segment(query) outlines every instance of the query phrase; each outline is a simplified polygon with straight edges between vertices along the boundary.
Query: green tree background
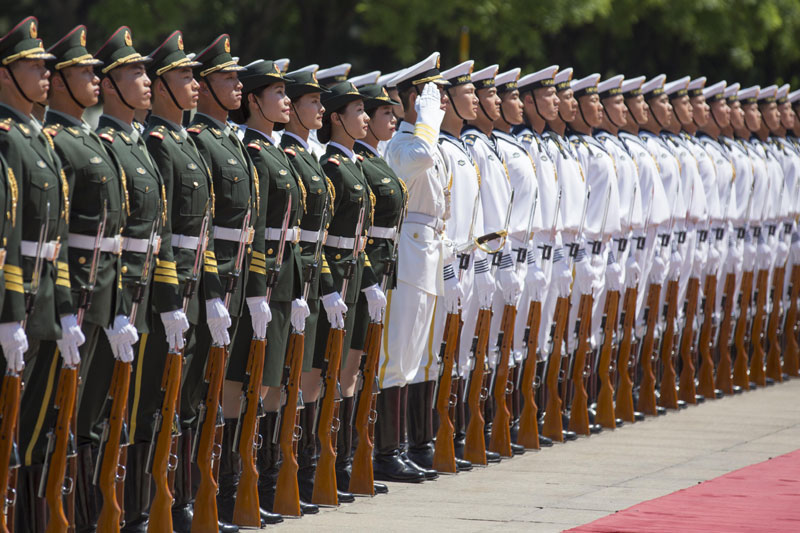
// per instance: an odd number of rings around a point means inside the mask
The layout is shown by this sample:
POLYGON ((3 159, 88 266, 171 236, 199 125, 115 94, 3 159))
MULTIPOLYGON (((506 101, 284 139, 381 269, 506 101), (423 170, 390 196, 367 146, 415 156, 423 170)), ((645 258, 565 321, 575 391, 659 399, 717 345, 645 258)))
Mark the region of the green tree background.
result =
POLYGON ((388 72, 404 67, 436 50, 442 51, 442 67, 452 66, 467 54, 479 67, 496 62, 503 68, 518 66, 526 73, 553 63, 574 68, 577 76, 599 71, 604 76, 618 74, 652 76, 664 71, 669 77, 706 75, 712 83, 722 78, 747 84, 800 83, 800 52, 796 38, 800 29, 800 0, 236 0, 19 0, 13 4, 8 0, 0 13, 0 32, 4 33, 25 15, 34 14, 40 19, 40 34, 48 47, 77 24, 87 24, 90 51, 96 50, 119 25, 131 26, 137 50, 148 54, 171 30, 182 29, 188 49, 198 51, 222 32, 231 33, 233 52, 245 63, 257 58, 292 58, 291 69, 318 62, 322 68, 346 61, 353 64, 353 75, 376 69, 388 72))

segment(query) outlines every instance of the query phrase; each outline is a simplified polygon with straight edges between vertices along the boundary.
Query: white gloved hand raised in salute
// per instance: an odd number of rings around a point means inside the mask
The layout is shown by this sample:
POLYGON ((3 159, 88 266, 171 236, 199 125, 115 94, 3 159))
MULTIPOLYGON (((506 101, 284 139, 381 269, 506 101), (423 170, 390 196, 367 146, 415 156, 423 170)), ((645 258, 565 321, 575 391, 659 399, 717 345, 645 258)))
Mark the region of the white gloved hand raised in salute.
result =
POLYGON ((434 143, 438 136, 440 126, 445 114, 441 101, 442 97, 437 85, 433 83, 426 83, 415 102, 415 109, 417 113, 417 121, 415 125, 415 135, 417 128, 429 129, 430 131, 420 132, 422 137, 427 138, 428 134, 433 135, 434 143))

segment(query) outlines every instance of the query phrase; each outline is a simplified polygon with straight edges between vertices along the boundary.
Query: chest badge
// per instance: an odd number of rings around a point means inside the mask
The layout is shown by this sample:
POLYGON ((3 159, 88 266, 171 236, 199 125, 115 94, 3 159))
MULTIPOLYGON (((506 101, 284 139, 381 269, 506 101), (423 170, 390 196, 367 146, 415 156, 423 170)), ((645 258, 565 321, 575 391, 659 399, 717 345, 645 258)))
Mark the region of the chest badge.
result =
POLYGON ((363 187, 359 184, 356 184, 354 187, 354 189, 358 191, 362 190, 363 187))
POLYGON ((284 176, 288 174, 287 170, 283 169, 282 169, 278 171, 281 176, 284 176))
POLYGON ((392 181, 388 178, 384 178, 380 181, 382 181, 382 183, 386 184, 391 182, 392 181))
POLYGON ((462 160, 458 160, 458 165, 461 166, 465 166, 466 164, 466 160, 465 162, 462 158, 462 160))
POLYGON ((136 170, 137 173, 141 175, 145 175, 146 174, 146 170, 145 169, 141 167, 137 167, 136 170))
POLYGON ((43 169, 46 168, 46 164, 42 159, 38 160, 36 164, 37 164, 38 167, 43 169))
POLYGON ((198 168, 196 164, 190 162, 189 164, 188 162, 187 168, 190 170, 197 170, 198 168))
POLYGON ((232 165, 236 165, 237 162, 236 159, 232 158, 229 158, 227 161, 227 163, 232 165))
POLYGON ((103 161, 102 160, 99 156, 94 156, 89 159, 89 161, 90 163, 95 164, 99 164, 103 161))
POLYGON ((315 175, 311 177, 311 179, 313 182, 317 182, 321 180, 322 179, 318 176, 315 175))
POLYGON ((513 154, 513 158, 518 158, 520 157, 520 153, 518 152, 514 152, 513 154))

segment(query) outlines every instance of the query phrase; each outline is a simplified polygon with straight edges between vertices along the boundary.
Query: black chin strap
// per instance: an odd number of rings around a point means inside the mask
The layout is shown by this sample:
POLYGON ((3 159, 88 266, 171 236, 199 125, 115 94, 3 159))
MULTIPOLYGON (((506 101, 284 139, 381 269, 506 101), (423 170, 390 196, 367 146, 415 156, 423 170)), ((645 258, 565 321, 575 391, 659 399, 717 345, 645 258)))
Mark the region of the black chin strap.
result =
MULTIPOLYGON (((623 125, 621 125, 615 122, 610 116, 604 106, 603 109, 604 116, 608 119, 608 121, 616 127, 621 130, 623 129, 623 125)), ((627 104, 625 104, 626 106, 627 108, 627 104)), ((630 109, 629 112, 630 114, 630 109)))
POLYGON ((723 129, 716 118, 715 115, 713 108, 712 106, 710 109, 710 113, 711 117, 714 121, 720 133, 720 135, 723 129))
POLYGON ((216 102, 222 109, 229 113, 234 110, 228 108, 224 105, 222 103, 216 94, 209 79, 207 77, 205 81, 209 91, 216 102))
MULTIPOLYGON (((112 75, 109 73, 107 77, 109 79, 113 86, 122 103, 131 110, 135 111, 136 109, 127 102, 122 92, 119 88, 112 75)), ((66 79, 65 82, 66 84, 66 79)))
POLYGON ((293 101, 291 102, 292 110, 294 111, 294 115, 301 126, 302 127, 308 131, 311 131, 310 128, 306 127, 299 115, 293 101))
POLYGON ((168 93, 176 107, 180 110, 183 111, 185 110, 178 102, 171 89, 165 78, 162 75, 160 78, 162 83, 165 87, 166 88, 168 93))
POLYGON ((67 90, 67 91, 71 98, 81 109, 86 110, 87 106, 79 101, 75 96, 71 89, 71 88, 67 80, 62 71, 57 71, 63 82, 67 90))
POLYGON ((648 107, 654 119, 658 124, 660 127, 661 131, 667 131, 667 129, 661 122, 658 118, 652 107, 648 101, 648 107))
POLYGON ((581 118, 586 126, 591 131, 593 128, 586 119, 583 112, 582 107, 580 100, 578 100, 578 105, 581 118))
POLYGON ((453 109, 458 117, 464 122, 466 122, 466 119, 461 115, 450 92, 450 88, 448 87, 449 88, 445 88, 449 101, 452 105, 453 109))
POLYGON ((26 93, 22 89, 17 80, 10 65, 6 67, 17 90, 22 95, 25 100, 32 104, 35 102, 28 97, 26 93))
POLYGON ((260 104, 257 97, 254 94, 254 100, 264 120, 273 124, 273 128, 276 121, 270 119, 266 117, 265 112, 264 114, 263 109, 260 104))
MULTIPOLYGON (((480 98, 478 96, 478 102, 481 110, 489 121, 493 122, 491 118, 489 116, 484 107, 480 98)), ((501 106, 501 115, 502 113, 502 104, 501 106)))
POLYGON ((340 121, 342 128, 347 135, 355 142, 356 138, 350 134, 346 127, 344 122, 342 119, 341 114, 337 112, 338 116, 339 114, 340 121))
MULTIPOLYGON (((562 106, 559 104, 559 108, 558 113, 559 118, 566 124, 568 124, 568 122, 563 116, 561 113, 562 106)), ((559 102, 560 102, 561 99, 559 97, 559 102)), ((534 101, 535 103, 535 99, 534 97, 534 101)), ((579 107, 580 109, 580 105, 579 103, 579 107)), ((537 110, 538 112, 538 107, 537 110)))
POLYGON ((501 99, 500 111, 501 117, 503 121, 511 127, 513 128, 514 125, 507 119, 504 113, 503 108, 502 100, 501 99))

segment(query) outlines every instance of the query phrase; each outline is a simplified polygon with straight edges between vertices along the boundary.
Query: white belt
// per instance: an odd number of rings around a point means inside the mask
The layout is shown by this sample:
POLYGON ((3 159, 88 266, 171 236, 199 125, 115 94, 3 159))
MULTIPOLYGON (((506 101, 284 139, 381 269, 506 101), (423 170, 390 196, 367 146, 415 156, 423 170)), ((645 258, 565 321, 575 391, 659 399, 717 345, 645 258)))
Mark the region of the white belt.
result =
POLYGON ((388 239, 393 239, 396 234, 396 227, 386 227, 372 226, 368 231, 368 236, 370 237, 388 239))
MULTIPOLYGON (((355 238, 351 237, 345 237, 329 235, 328 236, 324 244, 329 247, 335 248, 353 250, 355 242, 355 238)), ((364 238, 362 235, 360 243, 359 250, 363 249, 364 242, 364 238)))
POLYGON ((310 230, 300 229, 299 240, 301 242, 311 242, 316 243, 318 239, 321 230, 312 231, 310 230))
MULTIPOLYGON (((69 247, 87 250, 95 250, 96 237, 93 236, 71 233, 68 235, 69 241, 69 247)), ((101 252, 111 253, 117 255, 121 254, 123 239, 120 235, 112 237, 105 237, 101 238, 99 243, 101 252)))
MULTIPOLYGON (((132 238, 125 237, 123 242, 122 249, 124 251, 128 251, 138 253, 147 253, 149 243, 150 243, 152 239, 132 238)), ((160 249, 161 240, 160 236, 155 235, 152 240, 153 253, 157 255, 160 249)))
POLYGON ((410 223, 414 223, 428 226, 434 229, 435 231, 440 232, 444 229, 444 221, 437 217, 417 212, 409 212, 406 216, 405 222, 410 223))
MULTIPOLYGON (((238 228, 230 228, 215 226, 214 229, 214 239, 238 242, 241 240, 242 230, 238 228)), ((253 234, 253 228, 251 227, 247 229, 248 233, 246 241, 248 244, 252 242, 253 234)))
POLYGON ((173 234, 171 237, 171 246, 175 248, 193 249, 197 249, 201 239, 197 236, 192 236, 180 234, 173 234))
MULTIPOLYGON (((56 241, 51 241, 49 242, 43 243, 39 255, 42 258, 51 261, 55 261, 60 251, 60 243, 56 241)), ((21 240, 21 247, 20 251, 22 256, 31 257, 36 257, 36 253, 38 242, 33 241, 21 240)))
MULTIPOLYGON (((265 228, 265 240, 270 241, 279 241, 281 237, 282 228, 265 228)), ((297 242, 299 235, 299 228, 287 228, 285 236, 285 242, 297 242)))

